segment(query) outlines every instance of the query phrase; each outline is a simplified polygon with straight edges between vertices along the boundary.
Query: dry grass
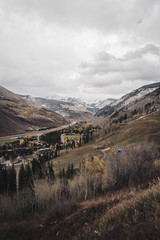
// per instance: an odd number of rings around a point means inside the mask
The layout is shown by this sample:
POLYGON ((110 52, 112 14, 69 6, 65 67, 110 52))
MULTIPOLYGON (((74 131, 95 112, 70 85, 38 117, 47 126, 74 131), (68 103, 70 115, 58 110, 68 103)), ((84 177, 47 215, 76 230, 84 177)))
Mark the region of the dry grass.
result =
POLYGON ((118 204, 110 211, 106 212, 102 218, 97 222, 100 222, 100 227, 99 231, 101 232, 105 239, 159 239, 160 233, 159 227, 160 225, 160 218, 159 214, 160 208, 160 183, 158 180, 158 183, 150 189, 140 192, 134 197, 130 200, 122 201, 122 203, 118 204))
POLYGON ((141 119, 131 121, 125 124, 121 124, 119 128, 115 130, 113 129, 103 136, 100 141, 96 142, 93 142, 82 147, 73 150, 69 149, 67 154, 65 153, 61 156, 57 158, 52 160, 56 173, 57 172, 64 167, 65 168, 67 168, 68 164, 69 163, 73 163, 76 169, 79 165, 83 159, 86 154, 97 155, 101 157, 105 156, 104 155, 101 151, 102 150, 95 150, 98 148, 106 149, 106 148, 110 147, 110 149, 107 153, 107 156, 110 157, 110 154, 114 152, 119 148, 121 148, 125 147, 129 145, 133 145, 133 146, 138 143, 140 143, 146 140, 147 137, 148 141, 156 142, 158 145, 160 141, 160 111, 159 111, 146 116, 144 117, 146 118, 139 118, 141 119))
MULTIPOLYGON (((103 196, 80 203, 74 201, 70 198, 62 200, 58 200, 59 190, 61 189, 58 182, 52 189, 46 182, 40 182, 36 185, 37 199, 39 203, 39 206, 43 206, 43 214, 37 214, 19 223, 7 223, 1 224, 0 229, 1 239, 36 239, 64 239, 85 240, 96 239, 100 239, 104 240, 109 239, 129 239, 133 240, 142 239, 159 239, 160 233, 160 214, 159 216, 160 208, 160 180, 155 181, 148 189, 143 190, 141 187, 137 188, 127 188, 117 191, 108 192, 103 196)), ((7 210, 13 215, 12 211, 15 211, 16 204, 7 210)), ((7 204, 6 199, 4 200, 7 204)))
POLYGON ((68 153, 65 153, 61 156, 57 158, 53 159, 52 160, 52 164, 53 162, 54 169, 56 173, 61 169, 64 167, 66 169, 69 163, 71 164, 72 163, 74 164, 74 168, 79 168, 79 164, 83 161, 83 159, 87 154, 92 155, 99 155, 101 158, 103 155, 99 150, 99 152, 96 150, 98 146, 98 144, 94 143, 90 143, 92 144, 87 144, 79 148, 75 149, 70 149, 69 148, 68 153))
POLYGON ((109 130, 107 134, 103 136, 103 140, 99 143, 104 148, 111 147, 110 153, 111 152, 115 152, 118 148, 122 148, 129 145, 134 145, 138 143, 142 142, 146 140, 146 137, 149 141, 153 141, 159 144, 160 142, 160 111, 158 111, 147 115, 142 118, 131 120, 128 122, 120 124, 115 125, 109 130))
POLYGON ((117 240, 126 239, 130 240, 145 239, 159 239, 160 235, 160 218, 159 214, 160 210, 160 182, 159 180, 152 186, 146 190, 132 188, 110 193, 96 199, 83 202, 78 206, 73 203, 65 202, 63 208, 59 204, 59 208, 53 210, 51 205, 51 211, 49 215, 37 215, 32 218, 20 223, 10 223, 10 225, 4 224, 0 226, 1 239, 10 239, 14 240, 25 239, 39 239, 43 240, 52 239, 67 240, 65 239, 82 240, 100 239, 103 240, 110 239, 117 240), (62 210, 63 214, 60 214, 62 210))

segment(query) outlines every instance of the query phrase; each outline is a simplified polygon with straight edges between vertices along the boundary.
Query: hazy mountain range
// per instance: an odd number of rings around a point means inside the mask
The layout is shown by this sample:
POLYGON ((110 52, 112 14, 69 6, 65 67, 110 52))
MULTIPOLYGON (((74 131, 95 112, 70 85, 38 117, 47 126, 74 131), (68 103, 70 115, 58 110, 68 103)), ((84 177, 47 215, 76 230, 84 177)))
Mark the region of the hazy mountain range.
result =
POLYGON ((131 92, 125 95, 118 100, 112 99, 108 99, 104 101, 87 101, 77 98, 71 98, 59 97, 58 95, 54 95, 50 97, 43 98, 37 97, 32 97, 29 95, 21 96, 21 97, 2 87, 0 87, 0 110, 1 114, 0 123, 0 136, 15 134, 44 127, 55 127, 63 125, 69 123, 73 120, 88 120, 92 118, 101 116, 106 117, 110 117, 115 121, 130 117, 138 113, 140 115, 146 114, 150 113, 154 111, 160 110, 160 82, 157 83, 146 85, 131 92))
POLYGON ((45 98, 35 97, 28 95, 19 95, 22 97, 29 100, 31 102, 40 105, 44 106, 54 111, 71 120, 83 119, 87 119, 91 117, 99 110, 105 106, 115 101, 115 99, 109 98, 105 100, 101 100, 89 101, 83 99, 70 97, 62 97, 55 94, 53 95, 45 98))

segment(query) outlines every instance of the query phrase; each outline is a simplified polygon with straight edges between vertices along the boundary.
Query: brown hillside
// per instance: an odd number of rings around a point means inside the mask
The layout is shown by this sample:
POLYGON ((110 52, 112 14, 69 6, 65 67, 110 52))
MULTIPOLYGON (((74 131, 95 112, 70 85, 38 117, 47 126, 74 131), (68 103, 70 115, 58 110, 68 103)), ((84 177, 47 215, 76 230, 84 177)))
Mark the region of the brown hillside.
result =
POLYGON ((22 133, 26 131, 43 127, 55 127, 63 125, 67 123, 68 123, 67 120, 60 115, 48 109, 41 106, 36 105, 24 99, 2 87, 0 87, 0 115, 1 113, 0 122, 0 136, 4 136, 13 134, 22 133))

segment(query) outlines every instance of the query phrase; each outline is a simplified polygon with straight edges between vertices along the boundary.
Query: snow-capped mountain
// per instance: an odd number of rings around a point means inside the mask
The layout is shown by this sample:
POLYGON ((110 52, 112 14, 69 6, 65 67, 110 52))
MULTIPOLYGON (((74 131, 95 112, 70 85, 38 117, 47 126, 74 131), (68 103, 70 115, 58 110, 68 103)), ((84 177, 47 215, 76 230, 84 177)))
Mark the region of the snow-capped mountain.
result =
POLYGON ((135 90, 134 90, 130 93, 123 96, 118 100, 112 103, 111 105, 113 106, 117 105, 124 106, 137 99, 138 99, 143 96, 147 94, 152 92, 159 87, 160 87, 160 83, 156 83, 154 84, 146 85, 135 90))
POLYGON ((91 111, 92 112, 96 112, 96 110, 102 108, 106 105, 110 104, 116 100, 112 98, 109 98, 105 100, 89 100, 77 98, 71 97, 66 97, 55 94, 54 94, 50 96, 45 97, 47 98, 46 99, 54 100, 62 102, 70 103, 79 107, 87 109, 91 111))
POLYGON ((99 109, 103 107, 107 104, 109 104, 115 101, 115 99, 110 98, 106 100, 100 100, 90 101, 83 99, 71 97, 67 97, 56 95, 58 94, 53 94, 52 96, 48 96, 44 98, 37 97, 33 97, 29 95, 26 95, 22 96, 21 94, 21 97, 25 98, 34 103, 37 104, 44 106, 70 119, 85 119, 89 118, 95 114, 99 109))
POLYGON ((108 99, 99 101, 97 105, 98 108, 102 108, 107 105, 114 103, 116 100, 117 99, 109 98, 108 99))
POLYGON ((160 82, 156 83, 155 83, 143 86, 123 96, 119 99, 104 107, 96 113, 96 116, 108 116, 112 114, 113 112, 117 111, 121 108, 128 105, 128 104, 133 103, 137 101, 144 96, 148 94, 153 92, 154 91, 158 88, 160 87, 160 82))

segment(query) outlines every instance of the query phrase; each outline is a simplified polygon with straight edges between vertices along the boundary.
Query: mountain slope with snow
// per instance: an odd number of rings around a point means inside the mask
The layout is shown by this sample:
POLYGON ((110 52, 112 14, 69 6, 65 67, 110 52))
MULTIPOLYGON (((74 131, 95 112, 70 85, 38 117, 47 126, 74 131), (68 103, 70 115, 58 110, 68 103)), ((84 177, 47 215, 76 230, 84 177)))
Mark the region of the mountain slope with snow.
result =
POLYGON ((128 105, 128 104, 132 103, 136 101, 142 97, 148 94, 153 92, 154 91, 158 88, 160 87, 160 82, 156 83, 155 83, 143 86, 123 96, 119 99, 115 101, 108 105, 107 105, 96 113, 96 116, 108 116, 117 111, 121 108, 128 105))
POLYGON ((87 119, 93 116, 93 114, 103 107, 107 104, 109 104, 115 101, 115 99, 110 98, 106 100, 102 100, 88 101, 83 99, 71 97, 65 97, 54 94, 54 95, 47 97, 43 98, 37 97, 32 97, 28 95, 19 95, 22 97, 27 99, 33 103, 44 106, 66 117, 71 120, 87 119))
POLYGON ((112 98, 109 98, 105 100, 94 100, 94 101, 83 99, 71 97, 67 97, 59 96, 56 94, 53 95, 48 97, 46 97, 46 99, 55 100, 60 102, 64 102, 69 103, 75 106, 89 110, 92 112, 96 112, 96 110, 101 108, 105 106, 106 105, 110 104, 116 100, 112 98))

